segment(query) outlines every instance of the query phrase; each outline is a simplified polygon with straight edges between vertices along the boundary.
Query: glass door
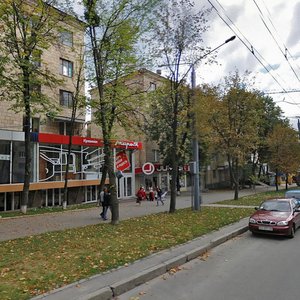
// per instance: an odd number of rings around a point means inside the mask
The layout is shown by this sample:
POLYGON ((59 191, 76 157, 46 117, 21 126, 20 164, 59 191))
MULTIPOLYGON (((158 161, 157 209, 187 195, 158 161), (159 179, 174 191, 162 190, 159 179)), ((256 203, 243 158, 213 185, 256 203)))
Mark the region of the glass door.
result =
POLYGON ((118 179, 118 198, 127 198, 132 196, 132 177, 133 176, 129 175, 123 177, 118 179))

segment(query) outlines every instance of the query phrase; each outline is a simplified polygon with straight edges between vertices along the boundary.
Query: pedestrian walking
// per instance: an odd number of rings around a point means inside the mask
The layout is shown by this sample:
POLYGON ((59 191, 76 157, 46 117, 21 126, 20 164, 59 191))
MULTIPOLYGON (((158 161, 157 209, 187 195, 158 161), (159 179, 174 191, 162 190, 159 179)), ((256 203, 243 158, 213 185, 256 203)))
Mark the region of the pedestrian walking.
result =
POLYGON ((159 202, 163 203, 161 204, 164 205, 164 201, 162 199, 162 194, 163 194, 162 190, 158 187, 157 186, 156 191, 157 195, 156 193, 157 206, 159 206, 159 202))
POLYGON ((107 187, 104 189, 103 206, 104 208, 102 218, 104 219, 102 220, 107 220, 107 212, 108 210, 111 206, 111 194, 107 187))
POLYGON ((140 204, 141 206, 141 201, 146 199, 147 198, 145 190, 143 187, 144 186, 141 186, 136 195, 137 197, 136 203, 140 204))
POLYGON ((104 198, 105 188, 103 188, 99 194, 99 206, 101 205, 102 209, 102 213, 101 211, 100 215, 102 219, 104 215, 104 198))
POLYGON ((152 187, 150 187, 149 194, 149 201, 154 201, 155 197, 155 195, 152 187))

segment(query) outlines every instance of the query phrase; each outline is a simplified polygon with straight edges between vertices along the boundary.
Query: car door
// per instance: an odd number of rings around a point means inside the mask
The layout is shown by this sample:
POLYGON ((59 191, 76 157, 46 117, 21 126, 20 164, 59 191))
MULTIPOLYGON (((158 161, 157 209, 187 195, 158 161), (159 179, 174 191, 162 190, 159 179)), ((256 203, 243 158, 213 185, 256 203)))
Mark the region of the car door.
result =
POLYGON ((292 209, 293 207, 294 222, 296 226, 296 228, 300 227, 300 212, 296 211, 299 210, 300 210, 300 206, 298 201, 294 199, 291 201, 292 209))

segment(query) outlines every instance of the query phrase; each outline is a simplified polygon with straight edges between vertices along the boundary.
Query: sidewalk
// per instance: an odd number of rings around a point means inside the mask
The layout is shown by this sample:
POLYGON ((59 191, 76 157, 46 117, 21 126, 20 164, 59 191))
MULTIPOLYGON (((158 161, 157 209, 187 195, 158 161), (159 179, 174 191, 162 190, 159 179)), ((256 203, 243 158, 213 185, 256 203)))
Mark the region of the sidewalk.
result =
MULTIPOLYGON (((59 213, 52 213, 40 215, 28 216, 13 218, 4 218, 0 219, 0 242, 3 241, 54 231, 58 231, 66 229, 80 227, 97 224, 102 221, 99 216, 101 208, 95 207, 93 208, 70 211, 66 211, 59 213)), ((167 196, 167 200, 164 206, 156 206, 156 202, 143 201, 140 207, 133 201, 124 201, 120 200, 119 210, 120 220, 130 219, 129 218, 141 216, 169 210, 169 196, 167 196)), ((210 204, 224 200, 233 199, 234 192, 230 190, 213 190, 201 194, 202 198, 202 205, 210 204)), ((191 193, 187 192, 183 192, 180 196, 177 197, 176 206, 177 209, 191 207, 192 200, 191 193)), ((250 189, 240 190, 240 197, 269 190, 274 190, 274 187, 269 187, 259 186, 254 190, 250 189)))

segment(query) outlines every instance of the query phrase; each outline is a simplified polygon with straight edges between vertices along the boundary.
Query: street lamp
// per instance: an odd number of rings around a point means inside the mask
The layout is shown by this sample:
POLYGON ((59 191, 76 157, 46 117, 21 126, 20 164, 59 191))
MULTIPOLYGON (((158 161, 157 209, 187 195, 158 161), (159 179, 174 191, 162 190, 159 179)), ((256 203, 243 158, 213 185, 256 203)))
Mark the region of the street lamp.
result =
MULTIPOLYGON (((192 194, 193 210, 199 210, 202 202, 201 197, 201 183, 200 176, 199 171, 200 173, 199 150, 199 145, 196 130, 196 116, 193 112, 192 129, 193 136, 192 139, 192 156, 193 160, 192 165, 194 169, 192 173, 194 178, 193 182, 194 190, 193 189, 192 194)), ((196 83, 195 66, 199 61, 229 42, 233 41, 237 36, 233 36, 224 41, 225 42, 213 49, 204 55, 194 62, 191 66, 191 86, 193 92, 196 87, 196 83)), ((193 107, 195 103, 194 96, 192 100, 193 107)))

